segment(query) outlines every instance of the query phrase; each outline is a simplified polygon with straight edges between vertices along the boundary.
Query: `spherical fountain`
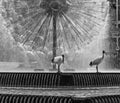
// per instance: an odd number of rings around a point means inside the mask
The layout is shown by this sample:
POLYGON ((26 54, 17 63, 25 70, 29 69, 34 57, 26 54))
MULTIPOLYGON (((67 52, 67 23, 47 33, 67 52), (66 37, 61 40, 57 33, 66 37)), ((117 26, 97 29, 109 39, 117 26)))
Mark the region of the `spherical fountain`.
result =
MULTIPOLYGON (((91 45, 93 48, 92 43, 96 38, 94 37, 99 37, 99 32, 100 30, 106 22, 105 20, 106 16, 106 10, 107 8, 106 1, 104 0, 99 3, 99 1, 95 2, 91 0, 89 1, 80 1, 76 0, 75 2, 72 0, 39 0, 32 2, 34 1, 23 1, 19 0, 15 1, 15 0, 12 1, 8 0, 9 1, 2 0, 2 4, 4 12, 2 12, 4 18, 8 21, 9 21, 10 25, 13 29, 13 31, 11 34, 15 41, 20 43, 26 46, 31 46, 33 53, 41 51, 43 54, 46 47, 48 49, 45 57, 45 61, 51 62, 51 58, 56 56, 59 55, 67 53, 65 52, 70 52, 67 54, 71 54, 71 51, 74 51, 74 55, 78 50, 80 54, 81 52, 87 46, 91 45), (102 6, 102 2, 106 4, 102 6)), ((51 63, 48 63, 48 66, 53 69, 56 70, 56 66, 54 64, 52 68, 51 63)), ((69 58, 66 58, 66 62, 66 64, 70 64, 72 63, 67 63, 71 60, 67 60, 69 58)), ((99 51, 102 51, 101 48, 99 48, 99 51)), ((84 59, 83 57, 79 55, 80 57, 84 59)), ((47 63, 42 63, 45 64, 47 63)))

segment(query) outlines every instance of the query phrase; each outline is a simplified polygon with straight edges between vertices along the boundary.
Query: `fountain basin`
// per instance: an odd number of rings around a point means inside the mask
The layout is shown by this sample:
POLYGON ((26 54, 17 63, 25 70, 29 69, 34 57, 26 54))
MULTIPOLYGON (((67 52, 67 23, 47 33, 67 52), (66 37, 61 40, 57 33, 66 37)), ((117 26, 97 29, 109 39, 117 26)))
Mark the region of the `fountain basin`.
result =
POLYGON ((68 88, 66 89, 73 88, 80 88, 97 87, 107 87, 116 86, 120 86, 120 73, 70 73, 52 73, 47 72, 41 73, 43 72, 35 73, 37 72, 31 73, 33 72, 28 72, 22 73, 24 72, 19 73, 13 72, 15 73, 9 72, 1 72, 0 75, 0 87, 25 87, 48 88, 68 88))

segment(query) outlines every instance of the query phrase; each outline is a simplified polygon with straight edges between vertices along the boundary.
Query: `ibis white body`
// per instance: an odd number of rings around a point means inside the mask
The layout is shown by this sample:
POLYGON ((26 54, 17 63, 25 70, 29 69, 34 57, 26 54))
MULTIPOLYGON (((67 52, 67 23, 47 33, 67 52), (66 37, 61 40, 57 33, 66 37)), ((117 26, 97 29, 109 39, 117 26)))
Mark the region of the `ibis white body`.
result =
POLYGON ((61 56, 56 56, 58 57, 54 57, 53 62, 59 65, 63 63, 63 57, 61 56))
POLYGON ((101 64, 102 60, 103 62, 105 51, 103 51, 102 56, 103 57, 98 58, 93 61, 91 61, 89 65, 92 66, 96 66, 97 74, 98 72, 98 65, 101 64))
POLYGON ((92 65, 91 66, 95 65, 99 65, 103 60, 105 58, 99 58, 95 59, 93 62, 92 60, 92 65))
POLYGON ((57 56, 52 59, 52 63, 54 63, 58 65, 58 72, 60 72, 60 66, 63 62, 64 64, 64 55, 60 55, 62 56, 57 56))

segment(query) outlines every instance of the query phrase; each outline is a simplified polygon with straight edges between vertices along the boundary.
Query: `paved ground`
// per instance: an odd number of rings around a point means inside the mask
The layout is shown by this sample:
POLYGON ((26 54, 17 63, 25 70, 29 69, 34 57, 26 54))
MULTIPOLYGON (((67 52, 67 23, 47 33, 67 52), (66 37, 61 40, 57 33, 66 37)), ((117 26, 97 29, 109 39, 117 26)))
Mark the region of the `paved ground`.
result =
POLYGON ((8 87, 10 88, 1 87, 0 90, 0 94, 14 94, 29 95, 47 95, 52 96, 50 95, 55 96, 69 96, 82 98, 96 96, 111 95, 120 95, 120 87, 105 87, 97 88, 99 87, 95 88, 90 88, 74 89, 42 89, 38 88, 40 89, 36 88, 21 88, 23 87, 16 88, 12 88, 8 87))

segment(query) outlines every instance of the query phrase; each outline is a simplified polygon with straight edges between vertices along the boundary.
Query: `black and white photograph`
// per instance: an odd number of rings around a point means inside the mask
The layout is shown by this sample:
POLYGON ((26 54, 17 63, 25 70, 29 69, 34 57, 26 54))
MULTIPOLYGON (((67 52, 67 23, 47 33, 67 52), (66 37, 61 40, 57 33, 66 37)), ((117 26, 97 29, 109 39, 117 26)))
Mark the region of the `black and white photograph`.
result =
POLYGON ((120 103, 120 0, 0 0, 0 103, 120 103))

